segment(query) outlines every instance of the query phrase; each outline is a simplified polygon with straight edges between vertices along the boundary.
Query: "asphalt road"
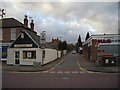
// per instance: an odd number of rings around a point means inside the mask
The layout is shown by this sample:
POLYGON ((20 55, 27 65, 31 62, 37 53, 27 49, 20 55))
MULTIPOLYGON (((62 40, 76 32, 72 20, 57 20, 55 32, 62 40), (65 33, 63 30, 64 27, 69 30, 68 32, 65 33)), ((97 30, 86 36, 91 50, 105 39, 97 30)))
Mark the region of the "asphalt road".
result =
POLYGON ((80 63, 78 63, 78 59, 77 59, 75 54, 72 54, 70 53, 60 62, 54 67, 51 69, 47 71, 43 72, 13 72, 3 72, 2 77, 2 88, 117 88, 118 86, 118 74, 116 73, 98 73, 90 72, 86 70, 80 66, 80 63))

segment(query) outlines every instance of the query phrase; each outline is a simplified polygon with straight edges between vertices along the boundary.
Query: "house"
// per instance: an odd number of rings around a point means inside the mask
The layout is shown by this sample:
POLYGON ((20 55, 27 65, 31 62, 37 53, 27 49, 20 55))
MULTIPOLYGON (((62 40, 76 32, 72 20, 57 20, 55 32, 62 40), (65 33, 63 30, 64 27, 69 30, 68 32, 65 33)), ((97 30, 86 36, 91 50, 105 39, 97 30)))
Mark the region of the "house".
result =
POLYGON ((6 18, 0 19, 0 52, 1 50, 0 54, 0 58, 2 61, 6 61, 7 59, 7 50, 9 46, 10 48, 10 46, 15 39, 16 41, 17 36, 19 35, 21 31, 28 30, 32 30, 32 32, 36 33, 34 30, 34 24, 32 20, 31 24, 31 28, 32 29, 28 28, 28 20, 26 15, 25 14, 24 23, 25 24, 23 24, 16 19, 14 18, 6 18))
POLYGON ((87 39, 83 44, 83 54, 84 56, 92 61, 96 61, 97 59, 98 45, 98 44, 103 43, 101 44, 106 44, 111 43, 112 44, 116 44, 120 43, 120 34, 99 34, 95 35, 91 35, 90 38, 87 39))
POLYGON ((31 30, 28 30, 24 31, 26 30, 22 31, 21 32, 17 38, 12 44, 8 50, 8 54, 7 63, 9 65, 33 65, 35 64, 42 65, 54 60, 57 59, 57 50, 53 49, 46 43, 44 46, 44 48, 41 47, 43 47, 41 43, 40 42, 40 36, 35 33, 30 31, 31 30))

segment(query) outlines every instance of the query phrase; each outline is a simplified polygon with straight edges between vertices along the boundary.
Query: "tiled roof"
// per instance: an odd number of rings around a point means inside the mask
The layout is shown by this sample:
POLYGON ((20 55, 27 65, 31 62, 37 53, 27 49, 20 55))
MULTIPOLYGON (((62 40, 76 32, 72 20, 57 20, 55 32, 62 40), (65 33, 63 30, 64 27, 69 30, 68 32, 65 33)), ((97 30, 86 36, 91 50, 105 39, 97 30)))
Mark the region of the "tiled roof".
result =
POLYGON ((24 27, 24 25, 20 22, 17 20, 13 18, 2 18, 4 19, 0 19, 0 27, 4 28, 17 27, 24 27))
POLYGON ((29 30, 25 30, 25 32, 27 32, 36 43, 38 45, 40 45, 40 36, 39 36, 35 33, 34 32, 29 30))

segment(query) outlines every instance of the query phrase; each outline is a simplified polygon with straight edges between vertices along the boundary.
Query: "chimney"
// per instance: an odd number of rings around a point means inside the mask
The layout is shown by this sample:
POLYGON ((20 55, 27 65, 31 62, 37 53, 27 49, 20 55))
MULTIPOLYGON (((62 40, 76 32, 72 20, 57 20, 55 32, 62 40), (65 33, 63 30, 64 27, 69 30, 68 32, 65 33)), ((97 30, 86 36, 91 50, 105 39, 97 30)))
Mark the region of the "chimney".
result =
POLYGON ((31 30, 34 31, 34 25, 33 20, 31 20, 30 27, 31 30))
POLYGON ((24 22, 24 26, 27 27, 28 27, 28 22, 27 15, 25 15, 24 22))

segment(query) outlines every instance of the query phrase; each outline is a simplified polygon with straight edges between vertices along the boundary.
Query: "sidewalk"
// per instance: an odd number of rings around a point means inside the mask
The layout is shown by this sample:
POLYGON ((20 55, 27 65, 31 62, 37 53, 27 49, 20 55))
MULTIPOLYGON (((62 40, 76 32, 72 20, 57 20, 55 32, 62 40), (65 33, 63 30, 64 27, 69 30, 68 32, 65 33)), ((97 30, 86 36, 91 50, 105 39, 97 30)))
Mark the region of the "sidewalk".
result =
POLYGON ((64 58, 64 55, 63 57, 58 59, 46 64, 42 66, 17 66, 11 65, 7 65, 6 62, 1 62, 0 63, 2 63, 2 71, 6 71, 15 72, 31 72, 44 71, 48 70, 55 66, 56 64, 62 60, 62 58, 64 58))
POLYGON ((118 73, 118 70, 120 72, 117 66, 110 66, 112 67, 104 66, 99 67, 101 66, 96 66, 95 63, 87 59, 82 55, 78 54, 76 54, 79 60, 80 65, 89 71, 100 72, 113 73, 118 73))

